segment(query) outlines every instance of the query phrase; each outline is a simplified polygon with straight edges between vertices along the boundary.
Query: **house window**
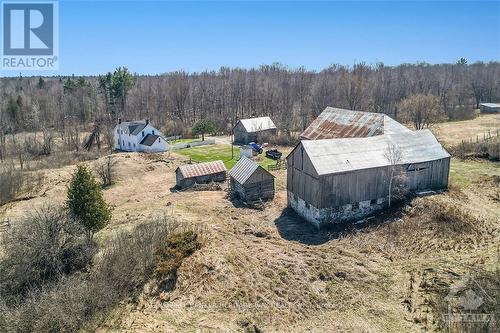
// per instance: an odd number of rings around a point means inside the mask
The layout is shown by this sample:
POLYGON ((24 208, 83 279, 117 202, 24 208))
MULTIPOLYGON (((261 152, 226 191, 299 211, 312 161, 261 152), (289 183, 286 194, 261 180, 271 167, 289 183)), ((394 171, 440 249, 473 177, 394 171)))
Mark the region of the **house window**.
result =
POLYGON ((370 205, 375 205, 377 203, 377 199, 374 199, 370 200, 370 205))
POLYGON ((155 131, 153 130, 152 129, 152 134, 155 135, 155 131))
POLYGON ((145 134, 144 131, 142 131, 142 135, 144 138, 145 134))
POLYGON ((158 138, 158 143, 160 143, 160 138, 158 138))
POLYGON ((136 146, 135 142, 133 145, 134 149, 136 146))
POLYGON ((308 209, 310 208, 310 204, 307 202, 305 202, 305 206, 307 210, 308 209))
POLYGON ((131 147, 131 143, 129 141, 128 143, 129 149, 131 147))
POLYGON ((117 134, 120 134, 120 130, 118 128, 117 130, 117 134))
POLYGON ((352 203, 352 210, 358 210, 359 208, 359 202, 356 202, 352 203))

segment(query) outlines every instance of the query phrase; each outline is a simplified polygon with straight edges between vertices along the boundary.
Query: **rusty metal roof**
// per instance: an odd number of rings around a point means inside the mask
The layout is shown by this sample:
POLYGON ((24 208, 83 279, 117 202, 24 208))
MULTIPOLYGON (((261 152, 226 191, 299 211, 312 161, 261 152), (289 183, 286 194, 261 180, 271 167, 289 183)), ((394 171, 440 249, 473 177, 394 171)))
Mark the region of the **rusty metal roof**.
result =
POLYGON ((369 137, 384 134, 384 128, 389 127, 393 133, 398 130, 405 131, 410 131, 402 125, 396 122, 384 114, 359 111, 348 110, 330 107, 327 107, 311 124, 301 135, 301 139, 308 140, 343 138, 369 137))
POLYGON ((215 174, 228 171, 227 170, 224 164, 221 160, 216 160, 218 161, 207 162, 195 164, 191 164, 179 166, 177 170, 179 170, 184 178, 189 178, 202 176, 215 174))

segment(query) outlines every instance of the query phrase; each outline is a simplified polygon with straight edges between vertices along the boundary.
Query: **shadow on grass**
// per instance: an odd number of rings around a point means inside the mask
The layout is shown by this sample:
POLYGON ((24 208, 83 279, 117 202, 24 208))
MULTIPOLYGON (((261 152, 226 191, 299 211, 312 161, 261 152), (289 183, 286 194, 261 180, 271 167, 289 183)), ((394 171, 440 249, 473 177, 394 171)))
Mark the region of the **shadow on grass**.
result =
POLYGON ((291 241, 296 241, 308 245, 320 245, 326 243, 331 240, 338 239, 352 233, 361 232, 369 232, 380 225, 394 221, 402 217, 405 202, 402 202, 390 208, 370 216, 360 221, 353 221, 338 223, 330 223, 318 229, 300 216, 292 208, 285 208, 279 217, 274 221, 279 234, 284 239, 291 241))

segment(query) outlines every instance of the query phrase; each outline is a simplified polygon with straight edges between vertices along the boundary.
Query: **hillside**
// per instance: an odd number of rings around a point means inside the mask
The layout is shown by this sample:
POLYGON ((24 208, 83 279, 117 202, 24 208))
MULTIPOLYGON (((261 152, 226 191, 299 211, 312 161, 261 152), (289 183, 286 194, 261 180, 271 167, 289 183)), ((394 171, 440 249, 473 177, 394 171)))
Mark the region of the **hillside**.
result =
MULTIPOLYGON (((105 243, 114 233, 166 215, 185 221, 199 232, 202 243, 202 248, 184 261, 178 272, 177 284, 173 291, 159 294, 151 293, 147 285, 140 297, 117 308, 107 320, 98 324, 98 332, 179 332, 210 331, 317 332, 334 331, 407 332, 434 331, 442 329, 442 315, 447 313, 445 298, 452 285, 468 274, 472 274, 494 301, 485 299, 484 311, 500 318, 499 307, 493 303, 499 299, 500 239, 500 167, 498 163, 479 160, 452 160, 449 192, 414 199, 406 205, 350 228, 316 231, 286 208, 286 171, 276 171, 276 196, 262 211, 235 206, 226 197, 227 191, 171 192, 175 182, 174 170, 187 159, 177 153, 148 155, 136 153, 115 153, 117 183, 104 191, 105 198, 113 207, 113 222, 97 235, 99 243, 105 243)), ((67 183, 75 165, 45 171, 44 185, 32 199, 10 203, 2 206, 2 218, 16 220, 34 208, 49 203, 64 203, 67 183)))

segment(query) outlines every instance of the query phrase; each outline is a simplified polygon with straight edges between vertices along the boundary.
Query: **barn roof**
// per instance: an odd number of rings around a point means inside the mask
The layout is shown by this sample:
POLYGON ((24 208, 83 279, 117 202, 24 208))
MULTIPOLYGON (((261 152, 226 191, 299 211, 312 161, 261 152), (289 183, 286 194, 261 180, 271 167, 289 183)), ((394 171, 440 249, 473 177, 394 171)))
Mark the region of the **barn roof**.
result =
POLYGON ((263 131, 263 130, 276 129, 276 127, 270 117, 266 116, 267 117, 261 117, 245 119, 241 119, 239 120, 245 129, 248 133, 263 131))
POLYGON ((395 145, 402 151, 402 159, 399 164, 406 164, 430 161, 450 157, 450 156, 429 130, 422 130, 413 132, 383 135, 363 138, 347 138, 315 140, 302 140, 301 144, 309 157, 318 175, 322 175, 346 172, 348 171, 381 167, 390 165, 385 155, 388 145, 395 145))
POLYGON ((227 170, 225 166, 221 160, 216 160, 218 161, 207 162, 195 164, 191 164, 179 166, 177 170, 179 170, 184 178, 196 177, 226 172, 227 170))
POLYGON ((327 107, 310 125, 301 135, 301 139, 313 140, 339 138, 367 137, 385 134, 393 134, 399 132, 409 132, 410 130, 405 127, 384 114, 359 111, 348 110, 330 107, 327 107))
MULTIPOLYGON (((240 159, 229 172, 229 175, 237 181, 238 183, 243 184, 248 180, 257 169, 262 168, 259 164, 252 160, 244 156, 243 155, 240 159)), ((273 175, 269 173, 270 176, 274 177, 273 175)))
POLYGON ((150 134, 146 135, 140 143, 141 145, 145 145, 150 146, 155 143, 155 141, 161 136, 157 135, 150 134))
POLYGON ((481 106, 489 107, 491 108, 495 108, 500 107, 500 103, 480 103, 481 106))

